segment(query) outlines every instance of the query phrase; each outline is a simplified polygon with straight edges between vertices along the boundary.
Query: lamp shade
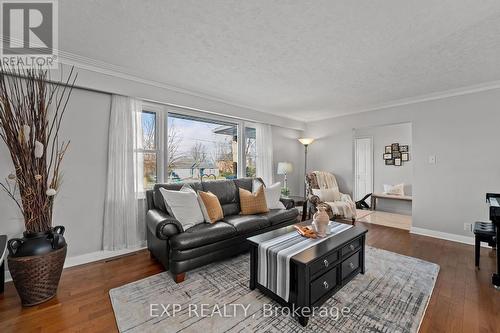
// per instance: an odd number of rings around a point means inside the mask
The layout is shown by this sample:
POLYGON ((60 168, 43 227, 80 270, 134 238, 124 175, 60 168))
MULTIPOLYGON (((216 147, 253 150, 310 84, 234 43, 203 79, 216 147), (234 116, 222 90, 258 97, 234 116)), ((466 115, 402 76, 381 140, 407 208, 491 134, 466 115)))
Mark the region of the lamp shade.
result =
POLYGON ((279 162, 278 165, 277 170, 277 174, 282 175, 289 174, 293 171, 293 167, 291 163, 287 162, 279 162))
POLYGON ((315 139, 313 138, 299 138, 298 140, 304 145, 308 145, 314 142, 315 139))

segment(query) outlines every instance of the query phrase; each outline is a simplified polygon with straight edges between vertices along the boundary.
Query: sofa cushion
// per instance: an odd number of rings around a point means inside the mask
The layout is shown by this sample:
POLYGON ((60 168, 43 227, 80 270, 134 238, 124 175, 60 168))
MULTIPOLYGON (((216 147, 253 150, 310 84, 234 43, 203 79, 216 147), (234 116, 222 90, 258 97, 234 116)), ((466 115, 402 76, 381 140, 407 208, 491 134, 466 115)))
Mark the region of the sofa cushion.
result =
POLYGON ((153 196, 153 201, 155 208, 156 208, 162 211, 167 212, 163 196, 160 192, 158 188, 163 188, 167 190, 180 190, 184 184, 188 185, 196 191, 202 190, 201 182, 187 182, 185 183, 181 183, 159 184, 155 184, 153 190, 154 195, 153 196))
POLYGON ((223 212, 224 216, 234 215, 238 215, 240 212, 240 207, 239 203, 231 203, 229 204, 225 204, 221 205, 222 207, 223 212))
POLYGON ((249 177, 247 178, 241 178, 235 179, 233 180, 237 188, 242 188, 248 191, 252 192, 252 188, 253 178, 249 178, 249 177))
POLYGON ((221 205, 229 204, 237 202, 237 188, 233 180, 216 180, 212 181, 205 181, 202 183, 203 191, 212 193, 216 195, 220 201, 221 205))
POLYGON ((295 219, 296 219, 299 214, 298 210, 294 208, 288 210, 282 209, 273 209, 266 213, 258 215, 264 217, 268 219, 271 225, 274 225, 279 224, 283 222, 288 221, 295 219))
POLYGON ((270 226, 269 220, 265 217, 257 215, 233 215, 231 216, 226 216, 223 221, 234 226, 239 233, 247 233, 261 229, 270 226))
POLYGON ((189 249, 212 243, 232 237, 238 235, 236 230, 231 224, 220 221, 214 224, 206 223, 202 223, 194 226, 182 233, 175 235, 170 238, 170 246, 176 250, 189 249))

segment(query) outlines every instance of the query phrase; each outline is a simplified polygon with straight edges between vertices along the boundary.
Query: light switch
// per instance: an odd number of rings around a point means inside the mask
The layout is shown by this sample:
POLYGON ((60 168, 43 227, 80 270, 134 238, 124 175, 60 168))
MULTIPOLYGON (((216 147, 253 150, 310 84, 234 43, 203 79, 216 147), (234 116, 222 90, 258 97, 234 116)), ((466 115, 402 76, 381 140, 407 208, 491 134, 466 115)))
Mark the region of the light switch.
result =
POLYGON ((436 155, 429 155, 428 162, 430 164, 436 164, 436 155))

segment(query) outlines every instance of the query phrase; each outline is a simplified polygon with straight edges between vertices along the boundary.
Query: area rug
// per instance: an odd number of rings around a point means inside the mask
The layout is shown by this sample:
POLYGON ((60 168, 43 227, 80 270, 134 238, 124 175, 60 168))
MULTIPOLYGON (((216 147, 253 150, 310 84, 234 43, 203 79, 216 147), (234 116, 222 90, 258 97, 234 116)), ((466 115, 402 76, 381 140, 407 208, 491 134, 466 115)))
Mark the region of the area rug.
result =
POLYGON ((329 299, 310 319, 306 328, 302 327, 286 310, 257 290, 252 291, 248 288, 249 276, 249 255, 245 254, 225 261, 219 262, 188 272, 186 281, 176 285, 169 273, 165 272, 113 289, 109 292, 118 327, 121 332, 260 332, 417 332, 433 290, 439 270, 438 265, 415 258, 405 256, 379 249, 366 247, 366 273, 355 278, 329 299))

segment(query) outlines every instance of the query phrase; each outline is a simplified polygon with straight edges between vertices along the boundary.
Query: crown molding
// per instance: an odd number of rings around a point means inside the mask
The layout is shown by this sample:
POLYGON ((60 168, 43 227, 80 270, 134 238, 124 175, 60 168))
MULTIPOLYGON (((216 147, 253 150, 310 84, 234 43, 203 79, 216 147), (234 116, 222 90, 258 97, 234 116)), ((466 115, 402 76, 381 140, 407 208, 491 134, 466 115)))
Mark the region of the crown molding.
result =
POLYGON ((201 98, 210 100, 225 104, 260 112, 273 115, 282 118, 297 120, 292 118, 271 113, 268 111, 257 108, 250 105, 246 105, 229 99, 220 98, 204 92, 190 90, 166 83, 145 78, 127 68, 98 60, 59 50, 59 63, 90 71, 99 73, 151 86, 201 98))
MULTIPOLYGON (((500 89, 500 81, 494 81, 427 94, 401 99, 366 107, 350 110, 341 111, 333 116, 328 115, 315 117, 308 116, 306 120, 302 118, 289 115, 284 115, 237 102, 232 100, 218 97, 205 92, 190 90, 166 83, 145 78, 139 74, 127 68, 87 57, 64 51, 59 49, 57 61, 62 64, 122 79, 171 91, 237 107, 270 115, 283 119, 287 119, 299 122, 303 124, 319 121, 386 109, 432 101, 491 90, 500 89)), ((0 42, 4 38, 0 35, 0 42)))
POLYGON ((308 123, 313 122, 353 115, 362 113, 387 109, 408 105, 432 101, 454 97, 471 94, 492 90, 500 89, 500 81, 491 81, 485 83, 457 88, 434 93, 416 96, 397 100, 351 111, 343 112, 333 116, 318 117, 314 118, 309 117, 308 123))

